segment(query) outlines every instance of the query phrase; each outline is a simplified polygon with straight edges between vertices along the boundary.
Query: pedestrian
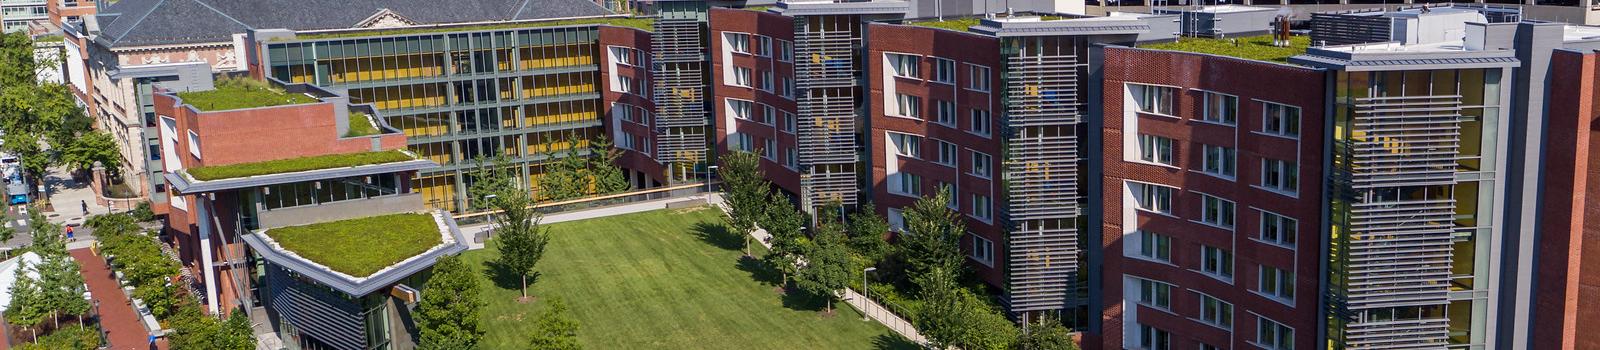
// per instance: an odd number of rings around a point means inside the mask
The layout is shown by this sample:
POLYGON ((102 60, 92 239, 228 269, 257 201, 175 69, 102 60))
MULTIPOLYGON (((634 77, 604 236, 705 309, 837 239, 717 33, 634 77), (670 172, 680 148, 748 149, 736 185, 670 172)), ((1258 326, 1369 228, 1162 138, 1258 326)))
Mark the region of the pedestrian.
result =
POLYGON ((65 227, 65 231, 66 237, 69 240, 73 239, 74 235, 74 227, 70 225, 69 225, 65 227))
POLYGON ((80 201, 83 212, 86 217, 89 213, 89 207, 87 204, 86 200, 82 200, 80 201))

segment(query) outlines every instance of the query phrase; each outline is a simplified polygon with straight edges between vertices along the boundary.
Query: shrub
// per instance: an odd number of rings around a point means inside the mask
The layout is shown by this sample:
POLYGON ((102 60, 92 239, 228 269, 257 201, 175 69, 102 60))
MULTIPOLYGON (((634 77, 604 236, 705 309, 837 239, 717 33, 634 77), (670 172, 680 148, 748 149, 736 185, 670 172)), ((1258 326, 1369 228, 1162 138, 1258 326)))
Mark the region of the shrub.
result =
POLYGON ((65 327, 38 338, 36 342, 19 345, 16 349, 21 350, 91 350, 98 349, 101 344, 101 338, 99 332, 96 328, 78 327, 65 327))

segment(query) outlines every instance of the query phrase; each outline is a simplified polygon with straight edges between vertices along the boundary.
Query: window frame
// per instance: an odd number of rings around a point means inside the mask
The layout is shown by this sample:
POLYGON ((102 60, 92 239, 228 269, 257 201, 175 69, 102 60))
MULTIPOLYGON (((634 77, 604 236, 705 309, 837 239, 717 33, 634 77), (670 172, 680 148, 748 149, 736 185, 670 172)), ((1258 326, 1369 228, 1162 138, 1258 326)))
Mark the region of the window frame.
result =
POLYGON ((886 52, 885 54, 888 62, 889 60, 891 76, 895 78, 900 78, 920 80, 920 60, 921 56, 911 54, 886 52))
POLYGON ((968 90, 987 93, 992 91, 991 80, 992 69, 987 66, 967 63, 969 79, 965 87, 968 90))
POLYGON ((1207 294, 1200 293, 1200 307, 1199 320, 1204 323, 1221 328, 1231 330, 1234 319, 1234 306, 1233 304, 1207 294))
POLYGON ((1208 194, 1201 193, 1201 222, 1210 225, 1223 228, 1231 229, 1235 228, 1237 221, 1237 204, 1236 202, 1208 194))
POLYGON ((933 63, 933 68, 932 75, 929 79, 931 82, 950 85, 955 85, 956 79, 956 61, 949 59, 929 56, 933 63))
POLYGON ((1200 258, 1201 258, 1200 271, 1214 277, 1229 281, 1233 279, 1235 271, 1235 257, 1233 253, 1226 249, 1202 244, 1200 258))
POLYGON ((1127 85, 1134 100, 1137 112, 1161 116, 1176 117, 1178 88, 1169 86, 1152 85, 1148 84, 1128 83, 1127 85))
POLYGON ((969 115, 969 127, 966 131, 969 133, 987 138, 992 137, 993 132, 992 127, 993 119, 991 111, 975 108, 970 110, 969 115), (982 119, 981 122, 977 119, 982 119))
POLYGON ((1168 137, 1150 134, 1141 134, 1137 134, 1138 154, 1137 158, 1141 163, 1154 164, 1168 166, 1176 166, 1175 147, 1176 140, 1168 137))
POLYGON ((1271 244, 1293 249, 1297 241, 1298 227, 1298 220, 1294 218, 1268 211, 1260 210, 1260 226, 1257 237, 1260 241, 1271 244), (1278 237, 1268 237, 1269 229, 1269 225, 1277 227, 1274 234, 1278 237))
POLYGON ((1262 128, 1260 132, 1267 135, 1296 139, 1300 137, 1302 113, 1303 111, 1300 107, 1286 104, 1266 101, 1259 101, 1263 104, 1262 113, 1262 128), (1274 125, 1278 126, 1277 130, 1272 130, 1274 125), (1275 109, 1281 113, 1273 114, 1275 109), (1276 123, 1272 122, 1277 119, 1276 123))
POLYGON ((1236 126, 1238 122, 1239 106, 1239 96, 1209 91, 1203 91, 1202 104, 1202 120, 1209 123, 1232 126, 1236 126), (1220 117, 1212 115, 1217 112, 1224 114, 1220 117), (1213 106, 1218 103, 1222 103, 1221 107, 1213 106), (1219 111, 1218 108, 1224 108, 1219 111))
POLYGON ((1203 153, 1202 162, 1202 172, 1213 176, 1231 180, 1235 179, 1237 175, 1237 162, 1238 154, 1237 149, 1228 147, 1206 144, 1202 144, 1203 153))

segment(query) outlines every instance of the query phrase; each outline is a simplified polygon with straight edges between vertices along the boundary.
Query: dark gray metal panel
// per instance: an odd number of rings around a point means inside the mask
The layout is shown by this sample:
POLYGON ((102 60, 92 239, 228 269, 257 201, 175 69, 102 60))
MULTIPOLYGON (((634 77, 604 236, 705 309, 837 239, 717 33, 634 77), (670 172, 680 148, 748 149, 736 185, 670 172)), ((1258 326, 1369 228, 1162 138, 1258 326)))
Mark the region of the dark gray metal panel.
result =
POLYGON ((295 278, 291 273, 276 265, 269 263, 266 270, 266 304, 285 321, 291 324, 301 333, 333 347, 350 350, 364 350, 367 345, 360 305, 352 298, 315 284, 295 278))
POLYGON ((1360 12, 1326 13, 1312 13, 1310 24, 1311 30, 1311 41, 1313 46, 1331 46, 1385 42, 1390 41, 1392 25, 1390 18, 1379 15, 1373 15, 1371 11, 1358 11, 1360 12))

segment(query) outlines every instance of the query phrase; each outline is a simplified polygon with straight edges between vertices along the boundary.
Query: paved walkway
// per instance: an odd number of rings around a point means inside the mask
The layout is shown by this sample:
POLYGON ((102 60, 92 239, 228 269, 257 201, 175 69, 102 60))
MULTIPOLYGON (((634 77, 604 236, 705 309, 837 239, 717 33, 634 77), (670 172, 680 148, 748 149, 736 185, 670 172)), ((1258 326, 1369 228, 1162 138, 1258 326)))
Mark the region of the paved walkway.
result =
MULTIPOLYGON (((927 339, 921 335, 909 321, 895 314, 869 298, 863 296, 852 289, 846 288, 843 293, 843 298, 848 304, 868 317, 884 325, 903 337, 919 344, 927 344, 927 339)), ((763 229, 758 228, 750 235, 766 248, 771 249, 769 233, 763 229)), ((710 202, 726 212, 731 209, 726 207, 720 195, 713 195, 710 202)))
POLYGON ((148 343, 150 334, 141 322, 139 317, 131 305, 130 301, 113 277, 104 259, 85 248, 70 251, 71 256, 78 262, 89 290, 94 299, 99 305, 101 327, 106 330, 110 349, 123 350, 132 350, 167 349, 165 340, 161 340, 154 346, 148 343))
POLYGON ((86 216, 104 214, 110 212, 110 208, 98 204, 98 199, 90 185, 86 182, 78 182, 73 180, 68 172, 61 168, 56 168, 44 179, 50 194, 50 199, 54 210, 44 213, 51 222, 64 225, 81 225, 86 216), (84 213, 83 206, 86 202, 88 206, 88 215, 84 213))

